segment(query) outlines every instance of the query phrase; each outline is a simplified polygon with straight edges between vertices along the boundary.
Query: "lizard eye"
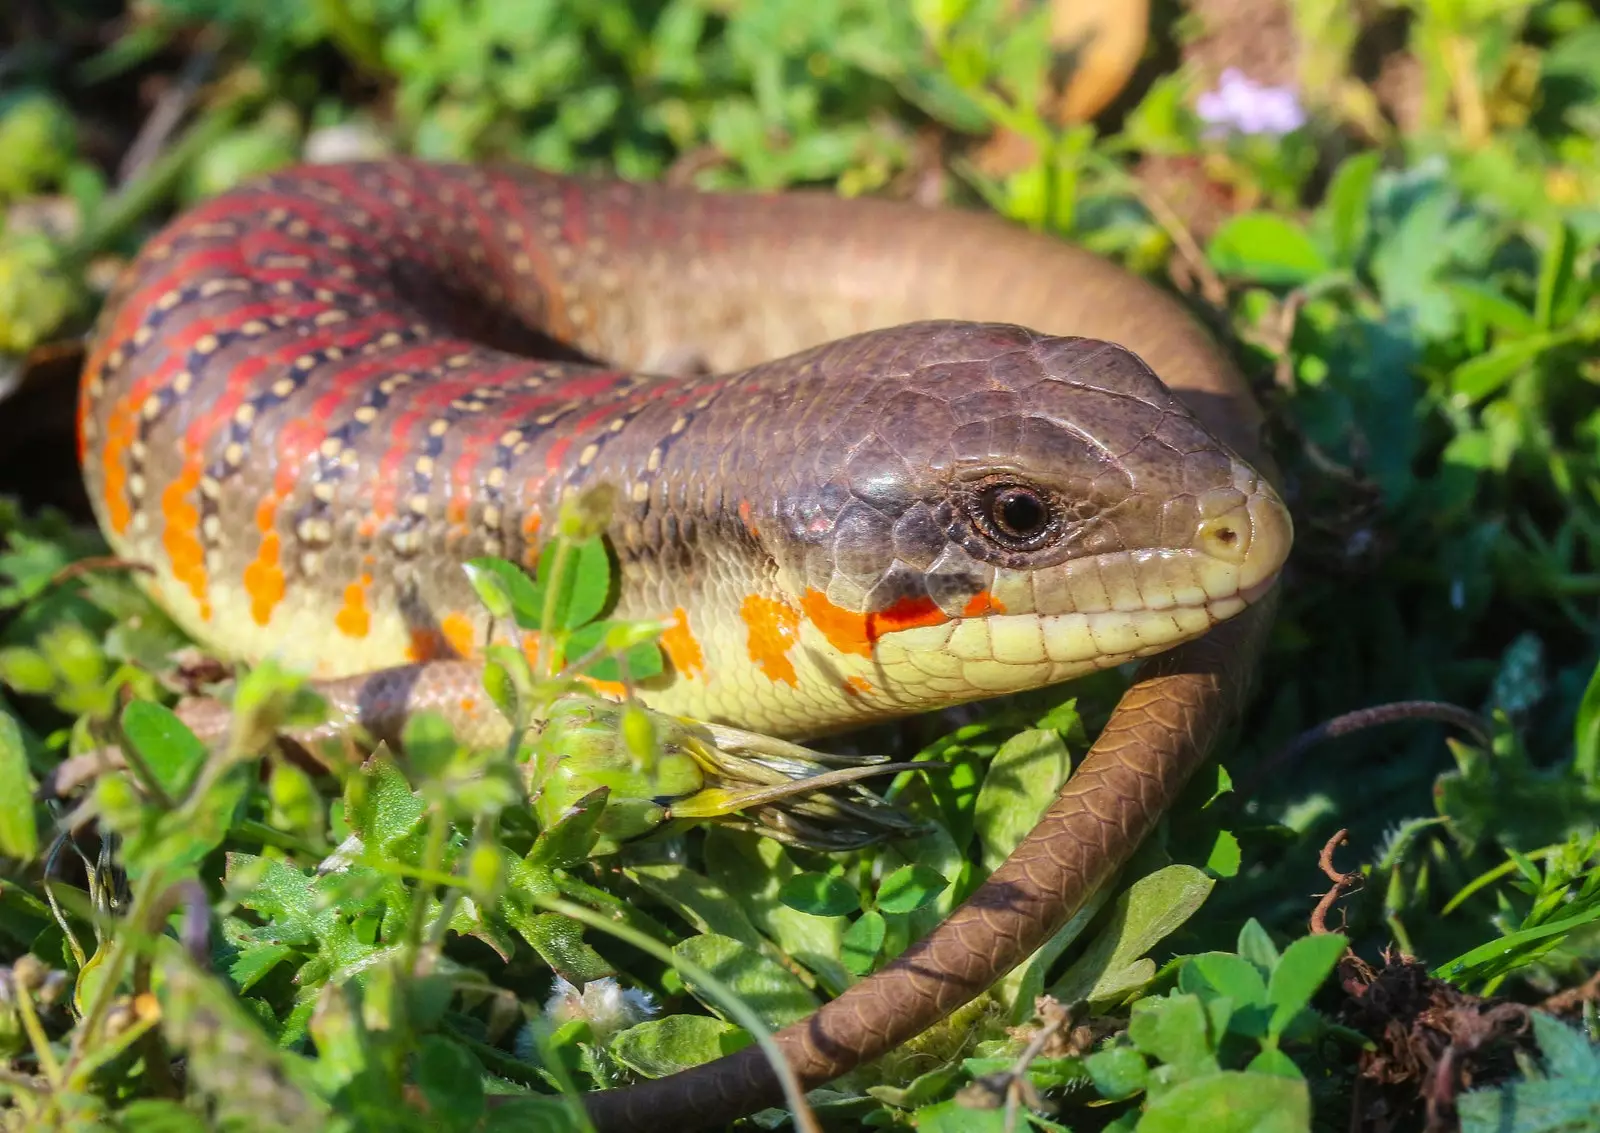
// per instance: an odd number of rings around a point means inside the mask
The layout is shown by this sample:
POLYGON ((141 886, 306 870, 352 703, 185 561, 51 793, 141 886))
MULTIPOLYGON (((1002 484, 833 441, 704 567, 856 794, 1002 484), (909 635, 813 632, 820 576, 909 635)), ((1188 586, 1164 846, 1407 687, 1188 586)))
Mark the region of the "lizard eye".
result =
POLYGON ((1035 549, 1046 542, 1056 527, 1056 517, 1050 501, 1044 493, 1027 484, 1008 481, 1000 481, 983 486, 976 495, 973 509, 975 522, 985 536, 1008 550, 1023 551, 1035 549))

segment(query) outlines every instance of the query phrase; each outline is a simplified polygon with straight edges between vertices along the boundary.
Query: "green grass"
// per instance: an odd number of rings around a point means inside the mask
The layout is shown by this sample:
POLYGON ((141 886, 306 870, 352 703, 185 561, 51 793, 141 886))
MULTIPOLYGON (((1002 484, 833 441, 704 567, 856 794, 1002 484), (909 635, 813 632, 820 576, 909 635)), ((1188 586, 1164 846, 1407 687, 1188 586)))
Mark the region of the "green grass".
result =
MULTIPOLYGON (((1344 1130, 1367 1043, 1332 972, 1344 940, 1372 964, 1392 942, 1457 991, 1533 1004, 1584 981, 1600 959, 1600 365, 1600 17, 1576 0, 1411 0, 1369 6, 1294 0, 1305 125, 1281 137, 1209 132, 1193 111, 1196 84, 1152 43, 1151 71, 1102 125, 1059 126, 1036 109, 1056 78, 1044 24, 994 0, 605 0, 503 4, 477 0, 152 0, 128 15, 115 0, 73 0, 50 7, 52 38, 0 47, 0 391, 34 348, 83 333, 114 265, 178 208, 336 139, 358 151, 517 161, 728 188, 823 184, 856 195, 937 183, 948 201, 993 209, 1160 277, 1169 265, 1264 394, 1299 538, 1254 706, 1120 884, 993 993, 896 1053, 812 1095, 828 1128, 1344 1130), (1297 733, 1336 713, 1405 697, 1449 700, 1490 718, 1494 741, 1482 748, 1429 724, 1400 724, 1269 761, 1297 733), (143 117, 130 93, 155 74, 188 91, 185 111, 131 171, 115 170, 143 117), (1323 844, 1345 827, 1335 865, 1360 875, 1339 936, 1308 936, 1323 844), (1411 76, 1403 122, 1382 116, 1364 60, 1381 24, 1411 76), (1002 168, 980 150, 999 131, 1021 141, 1002 168)), ((0 962, 0 1127, 37 1129, 578 1128, 568 1095, 694 1064, 757 1041, 884 964, 946 915, 1015 844, 1115 701, 1117 674, 1010 702, 945 737, 924 725, 897 747, 948 768, 897 775, 883 805, 848 783, 728 811, 786 759, 823 760, 745 736, 719 756, 697 732, 575 699, 575 673, 642 676, 660 662, 649 626, 595 623, 609 579, 586 518, 574 515, 533 581, 492 563, 475 575, 489 610, 562 646, 538 668, 506 650, 488 683, 511 720, 558 719, 534 744, 468 751, 434 721, 416 721, 404 755, 317 777, 265 750, 261 737, 313 710, 291 675, 260 667, 240 682, 230 742, 211 754, 166 710, 177 630, 118 572, 60 573, 103 548, 91 527, 0 502, 0 962), (96 735, 115 738, 129 763, 70 802, 28 802, 35 786, 96 735), (811 847, 764 838, 762 814, 809 822, 811 847), (661 823, 660 795, 705 818, 661 823)), ((1461 1114, 1467 1129, 1581 1129, 1598 1111, 1587 1009, 1570 1029, 1538 1014, 1534 1042, 1491 1044, 1461 1114)), ((1418 1130, 1428 1081, 1405 1080, 1384 1096, 1418 1130)), ((1157 4, 1162 43, 1188 34, 1157 4)))

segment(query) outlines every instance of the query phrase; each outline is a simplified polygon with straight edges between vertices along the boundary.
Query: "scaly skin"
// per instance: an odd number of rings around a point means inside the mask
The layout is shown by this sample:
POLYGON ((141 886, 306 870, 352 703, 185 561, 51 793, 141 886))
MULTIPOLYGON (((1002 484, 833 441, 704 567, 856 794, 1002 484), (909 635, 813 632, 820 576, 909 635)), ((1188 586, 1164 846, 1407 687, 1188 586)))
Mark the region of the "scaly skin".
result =
MULTIPOLYGON (((292 170, 207 202, 151 241, 110 302, 84 380, 79 445, 92 500, 116 551, 154 566, 153 592, 192 634, 226 658, 277 656, 325 678, 341 713, 384 735, 416 707, 441 708, 480 737, 499 727, 471 665, 489 631, 458 564, 480 553, 530 561, 564 491, 604 481, 619 491, 609 536, 623 570, 617 614, 666 620, 669 672, 638 690, 653 707, 777 735, 806 736, 1059 680, 1158 653, 1041 825, 984 887, 923 942, 779 1039, 803 1081, 816 1085, 890 1048, 968 1000, 1025 957, 1121 866, 1203 757, 1246 679, 1291 535, 1286 509, 1259 472, 1257 407, 1226 360, 1171 299, 1106 262, 987 217, 812 195, 723 197, 546 175, 401 162, 292 170)), ((693 1127, 726 1121, 778 1097, 773 1073, 753 1048, 682 1075, 589 1099, 601 1128, 693 1127)))

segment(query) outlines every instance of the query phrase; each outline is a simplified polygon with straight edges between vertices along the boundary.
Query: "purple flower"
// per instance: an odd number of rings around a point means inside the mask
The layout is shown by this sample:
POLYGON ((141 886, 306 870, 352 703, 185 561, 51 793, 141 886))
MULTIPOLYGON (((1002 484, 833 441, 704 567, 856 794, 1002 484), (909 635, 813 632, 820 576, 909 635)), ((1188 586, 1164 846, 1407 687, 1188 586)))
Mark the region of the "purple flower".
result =
POLYGON ((1209 125, 1206 136, 1217 136, 1232 131, 1253 135, 1260 134, 1280 136, 1305 125, 1306 116, 1292 88, 1266 86, 1256 83, 1234 67, 1223 72, 1218 89, 1200 94, 1196 104, 1197 115, 1209 125))

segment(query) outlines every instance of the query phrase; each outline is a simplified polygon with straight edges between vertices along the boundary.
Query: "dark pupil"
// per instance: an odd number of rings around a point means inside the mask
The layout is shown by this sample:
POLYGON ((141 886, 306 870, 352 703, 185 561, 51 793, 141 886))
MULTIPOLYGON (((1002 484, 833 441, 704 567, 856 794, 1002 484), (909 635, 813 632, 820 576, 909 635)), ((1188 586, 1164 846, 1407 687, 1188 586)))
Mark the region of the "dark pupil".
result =
POLYGON ((1034 493, 1020 489, 1010 489, 1000 494, 997 503, 997 518, 999 526, 1006 532, 1015 536, 1029 536, 1036 533, 1045 526, 1047 518, 1044 502, 1034 493))

